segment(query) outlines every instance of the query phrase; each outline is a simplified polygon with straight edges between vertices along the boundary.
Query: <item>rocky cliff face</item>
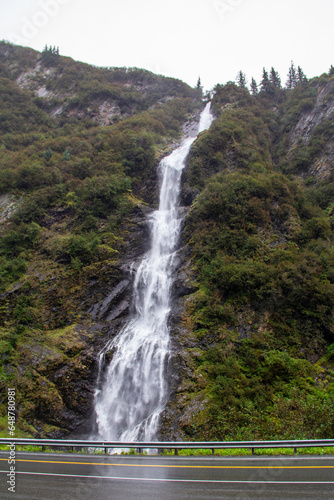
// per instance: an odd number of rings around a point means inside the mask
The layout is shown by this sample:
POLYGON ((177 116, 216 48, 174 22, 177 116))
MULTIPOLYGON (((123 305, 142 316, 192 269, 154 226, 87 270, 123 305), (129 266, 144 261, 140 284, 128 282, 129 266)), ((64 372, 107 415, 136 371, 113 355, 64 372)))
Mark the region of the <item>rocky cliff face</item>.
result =
MULTIPOLYGON (((78 293, 72 298, 76 306, 81 312, 81 323, 77 317, 73 324, 60 329, 48 330, 44 335, 36 329, 30 340, 17 348, 15 372, 3 355, 4 368, 8 374, 15 373, 15 383, 18 394, 17 416, 19 429, 35 436, 61 437, 73 432, 82 434, 91 432, 94 420, 93 406, 98 370, 99 351, 116 335, 127 319, 132 303, 132 285, 135 269, 142 256, 146 252, 149 239, 146 215, 149 209, 144 206, 133 211, 131 220, 127 228, 127 238, 121 250, 122 257, 115 261, 112 267, 106 267, 102 274, 89 276, 80 286, 78 293)), ((56 291, 56 278, 51 279, 38 273, 37 280, 46 282, 50 311, 57 316, 59 307, 56 291)), ((0 300, 8 306, 19 300, 25 285, 21 282, 10 290, 0 295, 0 300)), ((106 360, 110 359, 112 352, 106 352, 106 360)), ((50 321, 50 313, 46 316, 50 321)), ((4 382, 1 384, 5 390, 4 382)))
POLYGON ((298 121, 289 133, 288 140, 287 154, 288 160, 293 158, 296 149, 303 147, 304 149, 311 148, 313 140, 322 133, 322 129, 328 128, 329 133, 324 144, 313 153, 303 173, 304 177, 310 176, 314 177, 317 181, 323 181, 330 178, 334 159, 334 141, 333 134, 330 130, 330 126, 333 122, 334 110, 334 103, 333 99, 334 93, 334 81, 330 81, 325 84, 318 84, 315 90, 315 100, 313 109, 304 111, 298 121))

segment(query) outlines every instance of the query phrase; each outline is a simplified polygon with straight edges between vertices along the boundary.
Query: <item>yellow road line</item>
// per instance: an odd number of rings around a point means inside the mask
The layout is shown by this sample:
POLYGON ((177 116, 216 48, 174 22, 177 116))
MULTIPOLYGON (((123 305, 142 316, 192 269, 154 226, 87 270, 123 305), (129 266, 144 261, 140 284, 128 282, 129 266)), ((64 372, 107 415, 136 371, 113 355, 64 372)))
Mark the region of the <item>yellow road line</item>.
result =
MULTIPOLYGON (((131 464, 109 463, 93 462, 95 463, 83 462, 78 462, 58 461, 36 460, 16 459, 15 462, 42 463, 56 464, 87 465, 101 466, 128 467, 143 467, 158 468, 156 467, 165 468, 182 468, 205 469, 330 469, 334 469, 334 465, 320 466, 251 466, 211 466, 189 465, 144 464, 131 464)), ((8 458, 0 458, 0 460, 4 461, 8 461, 8 458)))

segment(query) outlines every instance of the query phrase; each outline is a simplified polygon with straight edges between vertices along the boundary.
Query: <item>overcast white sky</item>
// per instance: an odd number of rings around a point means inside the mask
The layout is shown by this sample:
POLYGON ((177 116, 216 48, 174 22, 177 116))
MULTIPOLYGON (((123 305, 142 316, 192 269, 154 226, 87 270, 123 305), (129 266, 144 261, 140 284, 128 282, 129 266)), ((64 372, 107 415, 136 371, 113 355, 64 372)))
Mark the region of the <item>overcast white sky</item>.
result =
POLYGON ((334 0, 0 0, 0 38, 42 51, 45 44, 59 46, 61 54, 98 66, 134 66, 147 69, 157 73, 178 78, 195 87, 199 75, 205 89, 209 90, 216 84, 234 80, 240 69, 244 71, 249 81, 253 77, 260 82, 263 66, 269 71, 272 65, 279 72, 284 84, 291 60, 302 68, 308 77, 317 76, 327 71, 334 62, 334 0))

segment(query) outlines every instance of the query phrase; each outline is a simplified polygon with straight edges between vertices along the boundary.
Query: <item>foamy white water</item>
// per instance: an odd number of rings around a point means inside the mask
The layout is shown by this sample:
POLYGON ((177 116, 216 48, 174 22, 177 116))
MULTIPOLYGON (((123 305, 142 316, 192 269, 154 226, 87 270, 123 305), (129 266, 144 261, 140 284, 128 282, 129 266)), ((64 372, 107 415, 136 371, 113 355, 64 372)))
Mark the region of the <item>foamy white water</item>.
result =
MULTIPOLYGON (((156 437, 159 424, 159 417, 167 402, 168 386, 166 371, 170 354, 170 339, 167 322, 170 311, 170 291, 173 279, 172 271, 180 230, 181 221, 177 213, 181 176, 189 150, 196 137, 191 137, 183 140, 180 146, 160 162, 159 171, 161 180, 159 209, 151 214, 151 248, 142 261, 137 271, 134 286, 134 299, 135 313, 131 319, 108 347, 116 350, 106 371, 101 390, 96 390, 95 401, 96 419, 99 437, 111 441, 153 441, 156 437)), ((208 128, 213 120, 209 102, 201 114, 198 133, 208 128)), ((104 357, 102 352, 100 359, 102 363, 104 357)))

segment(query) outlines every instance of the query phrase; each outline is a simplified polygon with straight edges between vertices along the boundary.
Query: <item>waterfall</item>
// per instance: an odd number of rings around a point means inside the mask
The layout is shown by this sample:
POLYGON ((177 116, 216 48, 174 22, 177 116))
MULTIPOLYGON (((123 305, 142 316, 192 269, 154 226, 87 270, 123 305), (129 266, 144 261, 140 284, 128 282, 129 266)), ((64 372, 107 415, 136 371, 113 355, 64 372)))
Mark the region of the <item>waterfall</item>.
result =
MULTIPOLYGON (((170 311, 170 291, 172 283, 172 271, 180 230, 181 221, 178 215, 178 203, 181 176, 189 150, 196 137, 188 137, 183 140, 179 147, 159 163, 160 185, 160 199, 159 208, 150 216, 151 230, 151 248, 142 261, 137 271, 134 283, 134 312, 133 316, 112 342, 110 346, 115 351, 102 381, 99 369, 99 385, 96 390, 95 401, 96 422, 99 436, 103 439, 113 441, 151 441, 155 439, 158 429, 159 417, 167 402, 168 394, 166 371, 170 354, 170 341, 167 321, 170 311)), ((208 128, 213 120, 210 110, 210 102, 202 112, 198 128, 198 133, 208 128)), ((104 357, 102 352, 100 362, 104 357)))

